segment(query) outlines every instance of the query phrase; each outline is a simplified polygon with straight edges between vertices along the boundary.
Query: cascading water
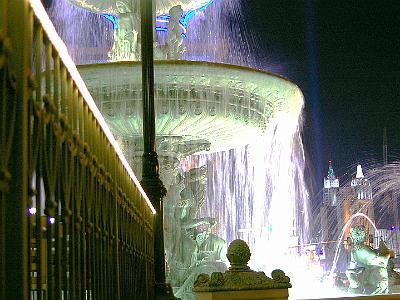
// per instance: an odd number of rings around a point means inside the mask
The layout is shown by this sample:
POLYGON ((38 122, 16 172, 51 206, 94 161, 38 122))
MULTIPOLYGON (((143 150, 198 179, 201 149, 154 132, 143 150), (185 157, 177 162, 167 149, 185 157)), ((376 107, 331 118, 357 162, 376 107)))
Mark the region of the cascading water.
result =
MULTIPOLYGON (((239 141, 232 141, 232 145, 243 144, 232 149, 218 152, 195 154, 182 159, 181 166, 198 166, 207 165, 208 170, 207 187, 207 199, 195 218, 215 217, 217 225, 213 229, 215 234, 229 243, 238 237, 248 242, 252 253, 250 265, 254 270, 264 270, 268 275, 272 269, 281 268, 291 277, 294 286, 301 286, 296 283, 298 273, 296 259, 301 256, 303 244, 309 242, 309 219, 308 194, 303 176, 305 160, 301 138, 301 115, 303 103, 303 99, 289 109, 279 111, 268 120, 267 124, 261 124, 267 129, 249 144, 245 145, 239 141)), ((255 66, 249 50, 252 44, 252 38, 244 34, 246 28, 240 21, 241 14, 239 2, 234 0, 215 1, 188 22, 186 36, 183 42, 186 48, 183 59, 230 63, 238 65, 255 66)), ((76 63, 83 64, 107 61, 107 54, 112 46, 113 35, 111 23, 104 18, 74 7, 65 0, 54 0, 50 12, 60 34, 64 39, 76 63)), ((106 94, 111 103, 120 100, 121 95, 106 94)), ((211 79, 210 96, 216 97, 217 91, 211 79)), ((161 44, 166 40, 160 31, 157 35, 161 44)), ((236 92, 250 94, 250 90, 241 90, 239 85, 236 92)), ((274 89, 285 88, 278 85, 271 88, 271 94, 275 93, 274 89)), ((237 97, 241 102, 241 95, 230 95, 237 97)), ((213 102, 206 98, 204 103, 213 102)), ((198 95, 199 90, 192 93, 198 95)))
POLYGON ((340 235, 337 242, 337 245, 333 261, 333 265, 329 273, 328 282, 333 282, 333 277, 339 257, 340 251, 340 247, 343 242, 343 240, 345 233, 346 229, 348 229, 353 220, 358 217, 362 217, 366 219, 371 225, 374 229, 376 233, 377 232, 377 228, 373 222, 368 216, 363 213, 358 212, 358 213, 353 214, 343 227, 340 235))
MULTIPOLYGON (((250 54, 250 49, 255 43, 254 38, 251 33, 247 34, 246 28, 241 20, 241 12, 239 2, 235 0, 225 0, 221 1, 211 0, 206 9, 198 11, 195 15, 187 20, 185 35, 183 42, 186 50, 181 59, 201 61, 217 62, 255 67, 256 63, 250 54)), ((49 10, 49 14, 60 36, 66 44, 70 54, 76 64, 86 64, 104 62, 108 60, 107 54, 113 43, 113 24, 103 16, 72 5, 68 0, 53 0, 49 10)), ((167 35, 166 31, 157 31, 156 37, 159 44, 165 44, 167 35)))
POLYGON ((210 216, 216 219, 217 223, 215 232, 229 243, 233 240, 239 238, 245 240, 249 245, 253 253, 249 264, 252 269, 265 271, 268 275, 273 269, 282 268, 291 278, 295 278, 298 272, 298 264, 293 261, 299 258, 303 250, 301 246, 309 241, 309 228, 308 193, 304 184, 303 171, 305 161, 298 120, 295 116, 288 114, 282 114, 271 121, 265 134, 249 145, 227 151, 205 154, 194 155, 186 158, 185 165, 207 164, 209 173, 208 184, 208 198, 199 216, 210 216))
POLYGON ((108 60, 107 52, 112 47, 113 39, 113 28, 112 23, 107 20, 103 17, 89 12, 83 9, 74 6, 66 0, 54 0, 48 12, 52 20, 59 35, 67 46, 70 55, 76 64, 84 64, 104 62, 108 60))
POLYGON ((371 182, 373 187, 374 198, 380 200, 377 201, 376 214, 377 215, 376 222, 380 228, 392 228, 392 231, 399 230, 394 226, 398 226, 398 200, 400 197, 400 161, 395 161, 381 167, 376 161, 367 171, 366 175, 371 182))

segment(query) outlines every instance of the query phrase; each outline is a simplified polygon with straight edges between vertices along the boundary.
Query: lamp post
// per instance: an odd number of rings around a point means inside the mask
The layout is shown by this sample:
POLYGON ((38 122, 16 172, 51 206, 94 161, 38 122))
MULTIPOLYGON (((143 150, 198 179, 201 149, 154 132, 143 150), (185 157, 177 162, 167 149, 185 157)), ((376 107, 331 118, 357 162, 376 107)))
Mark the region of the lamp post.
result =
POLYGON ((153 49, 153 21, 152 0, 140 0, 141 22, 141 46, 142 68, 142 88, 143 110, 143 128, 144 150, 142 161, 142 177, 141 184, 156 210, 154 222, 154 255, 155 277, 155 293, 156 299, 176 299, 172 292, 172 288, 166 283, 165 270, 164 231, 163 232, 164 216, 163 199, 166 194, 166 190, 159 176, 159 168, 158 157, 156 152, 155 133, 154 85, 154 72, 153 49))

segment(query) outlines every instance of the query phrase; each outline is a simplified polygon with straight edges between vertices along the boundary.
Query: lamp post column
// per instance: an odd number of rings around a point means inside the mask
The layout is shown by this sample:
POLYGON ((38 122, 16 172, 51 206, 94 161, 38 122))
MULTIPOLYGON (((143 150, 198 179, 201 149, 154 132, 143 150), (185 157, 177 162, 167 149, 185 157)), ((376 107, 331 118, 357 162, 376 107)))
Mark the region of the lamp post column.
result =
POLYGON ((159 176, 159 164, 156 149, 155 122, 154 95, 154 71, 153 48, 153 19, 152 0, 140 0, 141 22, 141 47, 142 69, 142 88, 143 110, 143 127, 144 149, 142 164, 142 177, 141 184, 156 210, 154 222, 154 255, 155 277, 155 293, 156 299, 176 299, 173 294, 170 286, 166 283, 165 268, 164 233, 163 229, 164 219, 163 199, 167 192, 159 176))

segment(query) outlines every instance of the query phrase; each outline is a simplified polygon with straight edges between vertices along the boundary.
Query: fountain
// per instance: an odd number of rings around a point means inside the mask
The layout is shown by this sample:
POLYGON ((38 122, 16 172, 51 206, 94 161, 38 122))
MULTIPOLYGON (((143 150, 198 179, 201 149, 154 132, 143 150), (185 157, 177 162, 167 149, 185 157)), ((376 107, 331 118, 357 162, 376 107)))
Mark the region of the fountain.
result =
MULTIPOLYGON (((292 144, 291 136, 296 128, 293 121, 301 108, 302 100, 301 92, 294 84, 278 76, 245 68, 217 64, 175 61, 159 61, 155 63, 156 101, 156 125, 158 152, 160 159, 161 176, 169 192, 165 200, 166 220, 165 234, 167 259, 178 241, 182 241, 182 248, 189 249, 176 232, 176 222, 186 225, 206 216, 216 218, 214 229, 218 236, 230 241, 242 234, 255 251, 252 265, 263 267, 258 263, 271 264, 261 258, 272 241, 281 247, 291 246, 290 237, 306 237, 299 224, 293 224, 296 216, 295 195, 289 194, 295 185, 289 176, 299 176, 300 172, 295 167, 284 164, 275 169, 277 163, 282 162, 282 155, 288 164, 295 154, 291 151, 274 153, 274 147, 283 147, 288 145, 276 145, 277 141, 292 144), (188 183, 197 181, 187 172, 205 167, 209 174, 205 174, 210 189, 202 196, 208 196, 208 201, 202 200, 192 192, 182 195, 183 188, 187 189, 188 183), (249 185, 243 190, 235 184, 241 180, 249 185), (264 168, 260 161, 265 160, 275 164, 264 168), (192 215, 183 221, 184 210, 189 210, 192 215), (258 139, 258 145, 247 145, 258 139), (258 241, 261 236, 266 241, 258 241), (278 214, 280 219, 273 220, 278 214), (270 184, 266 190, 267 180, 270 184), (182 180, 187 184, 180 185, 182 180)), ((134 62, 124 63, 80 66, 79 70, 107 122, 137 174, 141 174, 142 139, 141 100, 140 79, 130 74, 140 74, 140 65, 134 62)), ((168 261, 171 273, 175 272, 176 259, 168 261)), ((274 246, 275 254, 285 252, 274 246)), ((177 227, 185 231, 184 237, 188 237, 187 229, 177 227)), ((197 183, 197 194, 202 183, 197 183)), ((189 263, 179 268, 190 267, 189 263)))
MULTIPOLYGON (((304 156, 300 134, 300 116, 303 105, 303 96, 299 88, 287 79, 271 73, 231 64, 235 55, 227 55, 233 36, 239 41, 240 35, 222 32, 222 23, 214 27, 221 40, 216 41, 205 28, 210 28, 209 22, 224 22, 221 18, 208 18, 207 14, 220 14, 236 1, 165 1, 159 0, 155 18, 168 20, 165 35, 155 42, 155 55, 163 60, 155 61, 155 99, 157 150, 160 160, 160 175, 168 191, 165 201, 165 248, 168 271, 167 277, 177 295, 185 299, 193 299, 191 288, 198 273, 223 272, 226 267, 226 244, 238 238, 245 240, 254 255, 249 263, 252 269, 269 273, 274 269, 283 268, 296 286, 296 276, 292 276, 293 261, 287 258, 300 254, 303 243, 308 242, 308 196, 303 177, 304 156), (185 16, 201 10, 201 18, 190 27, 185 16), (192 32, 197 32, 205 38, 200 42, 192 32), (182 60, 196 58, 207 61, 182 60), (206 49, 209 41, 212 49, 206 49), (199 55, 200 49, 205 51, 199 55)), ((136 2, 106 0, 102 1, 70 0, 73 4, 97 14, 112 14, 117 28, 111 35, 109 26, 107 33, 112 40, 98 47, 103 51, 96 63, 77 66, 108 124, 137 175, 141 174, 141 156, 143 152, 142 130, 141 75, 138 52, 140 38, 136 2)), ((93 58, 83 62, 80 56, 79 63, 93 63, 93 58)), ((62 13, 67 15, 69 9, 66 5, 62 13)))

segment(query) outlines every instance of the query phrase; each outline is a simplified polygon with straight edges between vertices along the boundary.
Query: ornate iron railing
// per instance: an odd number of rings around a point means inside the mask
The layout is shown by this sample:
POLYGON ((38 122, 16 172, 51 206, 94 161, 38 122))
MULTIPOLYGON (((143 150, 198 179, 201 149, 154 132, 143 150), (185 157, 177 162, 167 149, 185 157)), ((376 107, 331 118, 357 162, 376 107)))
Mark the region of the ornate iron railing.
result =
POLYGON ((152 299, 154 287, 154 268, 153 209, 109 131, 67 53, 65 47, 59 40, 39 0, 5 0, 0 3, 0 74, 1 78, 0 149, 0 299, 152 299))

